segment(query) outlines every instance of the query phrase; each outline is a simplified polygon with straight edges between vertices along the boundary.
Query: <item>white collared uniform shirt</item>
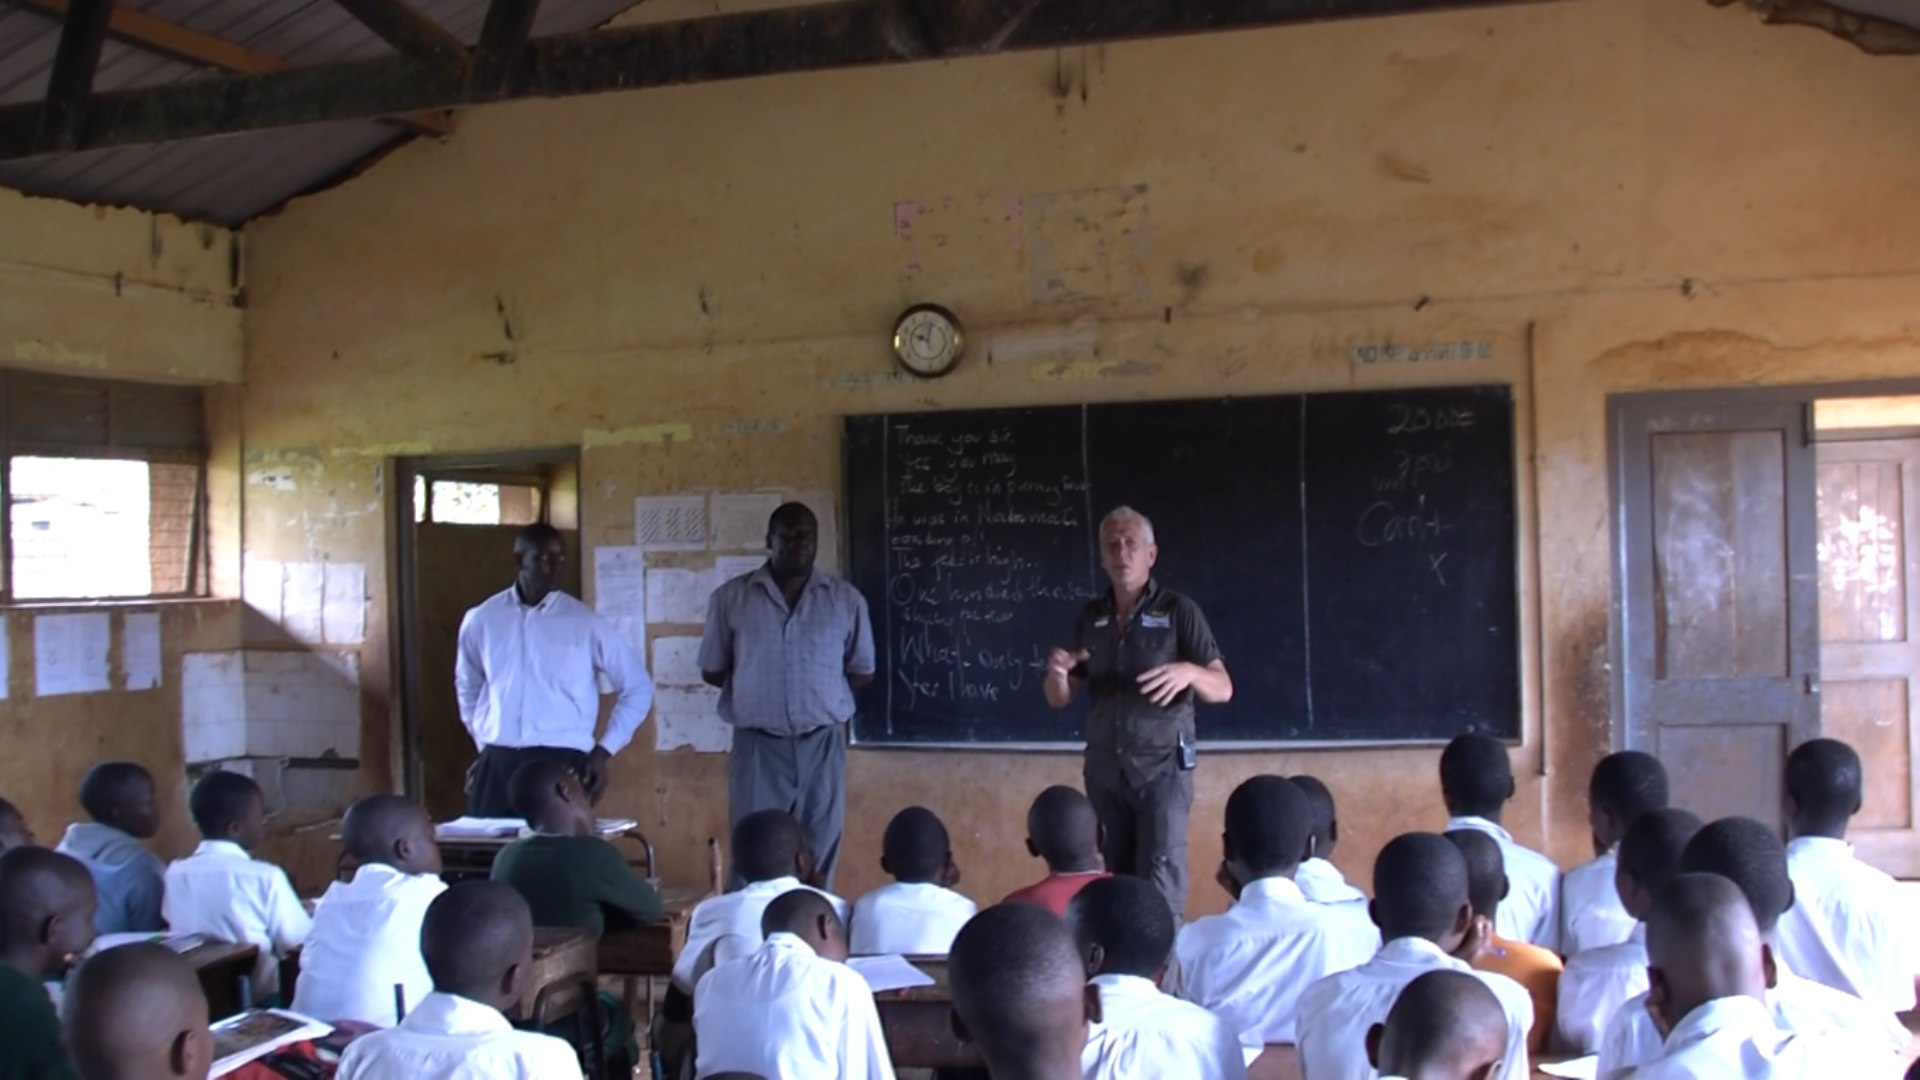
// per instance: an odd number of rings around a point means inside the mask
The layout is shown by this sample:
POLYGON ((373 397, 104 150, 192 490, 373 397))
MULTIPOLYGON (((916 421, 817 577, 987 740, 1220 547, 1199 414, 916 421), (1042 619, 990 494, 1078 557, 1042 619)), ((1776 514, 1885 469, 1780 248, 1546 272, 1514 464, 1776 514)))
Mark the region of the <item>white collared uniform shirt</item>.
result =
POLYGON ((702 1078, 721 1072, 742 1072, 777 1080, 892 1080, 894 1075, 871 989, 861 976, 846 965, 819 957, 806 942, 793 934, 775 933, 750 954, 718 964, 701 981, 695 993, 694 1026, 698 1050, 696 1074, 702 1078))
POLYGON ((1516 981, 1497 973, 1475 971, 1427 939, 1401 938, 1386 943, 1374 958, 1359 967, 1329 976, 1312 985, 1301 998, 1299 1012, 1299 1057, 1304 1080, 1374 1080, 1375 1072, 1367 1057, 1366 1035, 1372 1024, 1383 1023, 1404 987, 1418 976, 1434 969, 1467 972, 1482 980, 1498 998, 1508 1023, 1507 1048, 1500 1077, 1510 1080, 1528 1080, 1527 1037, 1534 1017, 1530 994, 1516 981))
POLYGON ((499 1010, 463 997, 435 992, 423 999, 397 1027, 363 1036, 350 1045, 341 1060, 335 1080, 581 1080, 582 1074, 575 1050, 560 1038, 514 1029, 499 1010))
POLYGON ((1248 1045, 1294 1043, 1300 999, 1307 988, 1323 977, 1364 964, 1379 950, 1379 935, 1362 906, 1318 904, 1308 901, 1293 880, 1267 877, 1246 885, 1236 903, 1224 913, 1199 919, 1180 929, 1166 981, 1171 992, 1218 1015, 1248 1045))
POLYGON ((228 841, 204 840, 189 857, 173 862, 166 871, 163 913, 171 933, 192 933, 223 941, 256 945, 260 953, 253 975, 254 996, 261 1000, 278 993, 279 960, 306 941, 312 923, 284 871, 276 865, 252 858, 243 847, 228 841))
POLYGON ((853 905, 850 926, 850 952, 855 955, 946 956, 960 929, 977 913, 977 905, 965 896, 937 884, 896 882, 864 894, 853 905))
POLYGON ((1293 879, 1308 900, 1320 904, 1353 903, 1365 904, 1368 898, 1364 892, 1348 883, 1337 866, 1328 860, 1320 858, 1312 858, 1301 862, 1293 879))
MULTIPOLYGON (((706 898, 696 906, 690 918, 686 942, 676 960, 672 979, 682 990, 691 993, 700 974, 713 965, 755 952, 762 941, 761 920, 766 908, 781 895, 792 890, 806 887, 797 878, 789 876, 767 881, 750 883, 739 891, 706 898)), ((844 900, 820 890, 813 890, 827 897, 844 923, 849 915, 849 907, 844 900)))
MULTIPOLYGON (((1813 1036, 1834 1035, 1866 1051, 1878 1053, 1886 1076, 1908 1045, 1909 1035, 1897 1017, 1849 995, 1796 975, 1776 956, 1776 986, 1766 992, 1765 1004, 1771 1011, 1774 1025, 1788 1033, 1813 1036)), ((1639 1075, 1631 1071, 1660 1057, 1663 1041, 1646 1006, 1647 995, 1643 992, 1620 1006, 1606 1026, 1599 1050, 1597 1080, 1614 1080, 1639 1075)), ((1870 1071, 1855 1077, 1832 1073, 1843 1080, 1864 1080, 1884 1073, 1870 1071)))
POLYGON ((1166 1077, 1184 1080, 1243 1080, 1247 1074, 1239 1034, 1212 1011, 1163 993, 1147 978, 1122 975, 1099 975, 1090 980, 1100 990, 1102 1019, 1090 1026, 1082 1061, 1084 1080, 1134 1080, 1145 1077, 1166 1077))
POLYGON ((1822 1077, 1861 1079, 1891 1074, 1887 1062, 1874 1060, 1844 1038, 1828 1035, 1795 1034, 1779 1030, 1765 1004, 1748 996, 1710 1000, 1687 1013, 1663 1042, 1658 1058, 1634 1071, 1635 1080, 1795 1080, 1822 1077))
POLYGON ((1617 844, 1614 849, 1570 870, 1563 876, 1560 891, 1561 920, 1560 943, 1562 955, 1570 958, 1584 951, 1617 945, 1626 941, 1637 925, 1637 920, 1625 910, 1616 888, 1617 844))
POLYGON ((301 975, 291 1007, 298 1013, 326 1021, 351 1020, 390 1028, 402 1018, 396 1011, 396 985, 408 1010, 420 1004, 433 989, 420 949, 420 932, 427 908, 447 887, 437 875, 408 874, 384 863, 359 866, 350 882, 333 882, 316 907, 310 932, 300 958, 301 975))
POLYGON ((1920 933, 1916 933, 1912 908, 1904 905, 1892 877, 1854 857, 1851 846, 1842 840, 1806 836, 1788 843, 1788 866, 1795 893, 1793 906, 1780 918, 1775 934, 1775 948, 1785 962, 1803 976, 1899 1013, 1913 1008, 1915 975, 1920 973, 1920 933))
POLYGON ((1647 992, 1649 982, 1647 973, 1648 957, 1645 945, 1645 926, 1637 923, 1626 943, 1587 950, 1567 959, 1559 981, 1556 1024, 1559 1044, 1571 1052, 1583 1055, 1597 1052, 1613 1014, 1628 1001, 1647 992))
POLYGON ((1555 952, 1560 952, 1560 869, 1552 860, 1542 854, 1517 843, 1501 825, 1476 815, 1450 819, 1445 830, 1472 829, 1486 833, 1499 841, 1510 888, 1508 895, 1498 906, 1495 921, 1496 933, 1509 940, 1523 940, 1555 952))
POLYGON ((459 630, 455 680, 461 719, 478 747, 552 747, 584 752, 594 749, 602 680, 617 700, 600 743, 612 755, 625 748, 647 716, 654 688, 639 655, 613 624, 570 595, 555 589, 532 608, 520 603, 516 584, 467 611, 459 630))

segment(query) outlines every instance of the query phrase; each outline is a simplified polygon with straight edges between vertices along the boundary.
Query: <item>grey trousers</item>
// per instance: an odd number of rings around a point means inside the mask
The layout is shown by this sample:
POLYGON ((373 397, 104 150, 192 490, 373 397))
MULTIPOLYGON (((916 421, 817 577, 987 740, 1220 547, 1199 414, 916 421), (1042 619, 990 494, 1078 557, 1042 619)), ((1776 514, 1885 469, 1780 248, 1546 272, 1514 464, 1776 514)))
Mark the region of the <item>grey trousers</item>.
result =
MULTIPOLYGON (((847 729, 845 724, 829 726, 792 739, 751 729, 735 728, 729 767, 730 824, 735 825, 749 814, 768 809, 786 810, 798 819, 807 836, 824 887, 831 890, 844 827, 847 729)), ((728 889, 737 889, 745 883, 731 871, 728 889)))
POLYGON ((1183 911, 1189 888, 1187 827, 1193 795, 1193 772, 1169 768, 1140 784, 1130 783, 1117 761, 1097 761, 1090 755, 1084 773, 1086 793, 1106 834, 1103 850, 1109 872, 1147 878, 1165 896, 1177 922, 1184 921, 1183 911))

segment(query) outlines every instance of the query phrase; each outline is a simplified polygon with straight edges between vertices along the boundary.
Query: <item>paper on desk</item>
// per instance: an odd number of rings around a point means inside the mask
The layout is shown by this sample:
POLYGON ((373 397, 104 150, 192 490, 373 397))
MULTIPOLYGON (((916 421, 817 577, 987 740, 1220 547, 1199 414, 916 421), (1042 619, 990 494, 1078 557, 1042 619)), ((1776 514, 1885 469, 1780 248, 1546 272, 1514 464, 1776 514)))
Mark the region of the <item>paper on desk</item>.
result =
POLYGON ((435 830, 436 838, 491 838, 516 836, 525 825, 525 820, 517 818, 487 818, 464 816, 453 820, 437 824, 435 830))
POLYGON ((213 1025, 215 1062, 208 1076, 219 1077, 285 1046, 322 1037, 332 1032, 332 1025, 295 1013, 281 1010, 255 1009, 213 1025))
POLYGON ((1598 1058, 1596 1054, 1554 1063, 1541 1063, 1536 1066, 1540 1071, 1550 1076, 1565 1078, 1572 1080, 1596 1080, 1598 1058))
POLYGON ((851 957, 847 962, 849 967, 863 976, 875 993, 936 985, 934 979, 899 955, 851 957))
POLYGON ((97 936, 90 950, 93 954, 124 945, 140 943, 159 943, 176 953, 183 954, 206 944, 209 939, 200 934, 189 933, 175 934, 148 931, 111 933, 97 936))

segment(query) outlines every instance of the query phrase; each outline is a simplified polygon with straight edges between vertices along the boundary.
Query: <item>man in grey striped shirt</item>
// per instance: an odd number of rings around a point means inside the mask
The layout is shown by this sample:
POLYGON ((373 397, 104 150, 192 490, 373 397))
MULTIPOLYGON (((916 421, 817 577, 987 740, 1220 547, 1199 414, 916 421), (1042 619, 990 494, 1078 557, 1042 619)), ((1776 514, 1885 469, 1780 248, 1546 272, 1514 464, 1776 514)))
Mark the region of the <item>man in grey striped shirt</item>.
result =
POLYGON ((711 598, 699 660, 704 680, 720 689, 719 716, 735 728, 730 764, 730 820, 735 825, 752 812, 773 809, 791 812, 805 828, 821 886, 830 888, 844 825, 846 728, 855 711, 853 692, 871 681, 875 668, 874 642, 866 600, 850 583, 815 567, 818 527, 814 512, 800 503, 786 503, 774 511, 769 522, 767 565, 724 583, 711 598))

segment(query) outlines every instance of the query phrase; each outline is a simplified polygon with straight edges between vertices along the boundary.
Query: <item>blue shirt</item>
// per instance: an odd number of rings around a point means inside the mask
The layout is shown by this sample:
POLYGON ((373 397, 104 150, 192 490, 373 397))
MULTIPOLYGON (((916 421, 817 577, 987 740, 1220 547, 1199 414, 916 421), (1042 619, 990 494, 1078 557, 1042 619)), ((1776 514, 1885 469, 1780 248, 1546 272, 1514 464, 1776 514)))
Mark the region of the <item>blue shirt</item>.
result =
POLYGON ((167 928, 162 916, 165 864, 132 836, 112 826, 93 822, 72 823, 56 849, 84 864, 94 880, 97 894, 95 929, 97 935, 136 932, 161 932, 167 928))
POLYGON ((875 668, 874 644, 867 603, 851 583, 815 568, 791 610, 767 565, 721 584, 711 598, 698 662, 703 672, 730 672, 718 703, 718 716, 732 725, 782 735, 797 735, 851 720, 856 707, 847 677, 871 675, 875 668))

